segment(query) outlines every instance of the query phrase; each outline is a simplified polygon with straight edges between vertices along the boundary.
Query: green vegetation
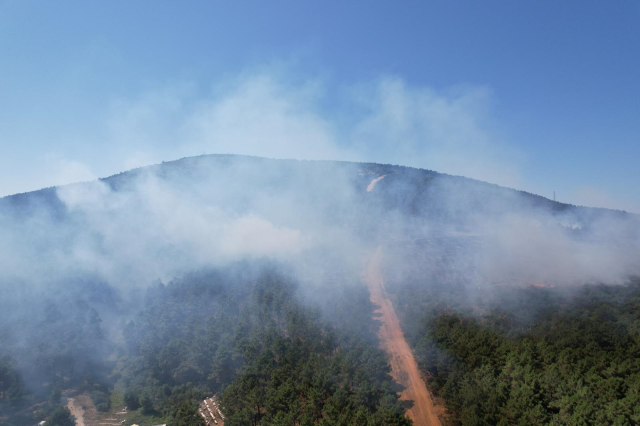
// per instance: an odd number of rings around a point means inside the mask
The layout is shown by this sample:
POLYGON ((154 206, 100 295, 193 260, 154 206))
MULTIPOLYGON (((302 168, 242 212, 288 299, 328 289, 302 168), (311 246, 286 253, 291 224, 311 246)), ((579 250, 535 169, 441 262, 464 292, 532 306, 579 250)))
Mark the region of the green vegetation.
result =
POLYGON ((397 286, 397 299, 407 306, 403 320, 407 327, 419 364, 429 375, 431 388, 444 398, 454 424, 475 425, 541 424, 564 425, 630 425, 640 423, 640 282, 624 286, 585 286, 564 293, 558 289, 502 289, 492 301, 483 300, 479 294, 476 304, 484 306, 480 313, 471 313, 473 302, 452 304, 451 295, 439 290, 424 291, 429 297, 416 297, 414 285, 397 286))
POLYGON ((12 362, 8 359, 0 359, 0 421, 4 418, 11 416, 16 417, 12 420, 17 422, 24 419, 24 414, 19 412, 23 408, 29 403, 28 393, 23 384, 19 374, 15 369, 12 362))
MULTIPOLYGON (((223 155, 194 157, 121 174, 101 180, 110 200, 93 212, 93 194, 85 209, 71 206, 50 189, 0 199, 6 247, 20 248, 6 260, 21 266, 0 275, 0 424, 22 425, 65 414, 60 408, 70 390, 88 394, 101 413, 128 405, 127 421, 138 423, 198 424, 197 403, 214 392, 223 403, 229 425, 408 425, 391 380, 387 360, 379 349, 368 291, 338 266, 343 261, 353 268, 359 249, 384 243, 396 268, 383 275, 404 331, 430 381, 450 409, 453 424, 633 424, 639 422, 639 287, 583 286, 568 294, 557 289, 476 288, 486 243, 484 217, 491 227, 512 215, 540 215, 567 238, 588 242, 617 230, 611 239, 638 245, 638 217, 620 212, 579 208, 481 182, 411 168, 373 164, 271 160, 223 155), (190 208, 228 212, 232 220, 254 214, 279 228, 300 231, 301 240, 322 238, 291 258, 306 284, 287 275, 284 265, 255 260, 229 265, 222 255, 223 268, 202 270, 162 283, 135 282, 142 276, 169 276, 204 264, 199 247, 210 240, 173 239, 182 227, 163 223, 175 213, 165 209, 148 233, 126 235, 133 227, 143 226, 154 205, 142 192, 151 174, 160 186, 153 191, 186 194, 167 201, 166 208, 186 201, 190 208), (374 177, 386 175, 371 193, 364 190, 374 177), (601 226, 611 218, 616 226, 601 226)), ((526 280, 514 264, 513 279, 526 280)), ((188 233, 197 235, 199 220, 195 222, 188 233)), ((88 196, 96 187, 82 184, 88 196)))
POLYGON ((193 404, 207 394, 220 392, 226 412, 228 425, 258 425, 301 424, 343 425, 360 424, 383 425, 408 425, 391 383, 386 358, 378 348, 374 332, 376 325, 371 318, 373 310, 365 287, 342 288, 327 302, 337 311, 332 320, 322 317, 318 308, 309 306, 299 298, 297 286, 270 266, 254 276, 247 276, 245 264, 232 271, 193 274, 164 286, 159 284, 148 291, 146 309, 124 329, 128 354, 120 360, 118 385, 126 388, 125 401, 131 410, 140 405, 139 411, 151 414, 159 410, 165 418, 180 424, 191 424, 200 420, 191 418, 195 411, 193 404))
POLYGON ((58 407, 50 416, 46 423, 47 426, 75 426, 75 417, 71 415, 70 411, 65 407, 58 407))
POLYGON ((109 382, 107 375, 114 364, 107 359, 113 348, 105 336, 99 311, 113 293, 113 289, 98 281, 88 282, 80 279, 75 282, 70 282, 59 291, 42 292, 25 285, 10 285, 3 282, 0 297, 0 397, 0 424, 34 424, 50 415, 62 403, 62 389, 72 389, 88 392, 100 410, 109 410, 109 382))
POLYGON ((217 392, 225 408, 228 425, 320 424, 325 425, 409 425, 390 378, 386 357, 378 347, 373 309, 365 286, 336 284, 334 288, 302 289, 275 264, 242 262, 223 269, 203 271, 186 275, 167 284, 156 283, 137 299, 142 307, 121 329, 123 340, 119 345, 108 346, 97 306, 104 315, 122 314, 124 307, 108 286, 79 286, 67 289, 64 294, 49 294, 40 313, 24 319, 24 323, 43 328, 37 337, 52 344, 45 350, 48 358, 36 353, 20 354, 17 339, 2 347, 5 356, 0 363, 0 421, 7 424, 30 424, 49 417, 64 425, 65 409, 61 391, 69 389, 88 393, 99 411, 108 411, 113 406, 128 406, 128 420, 140 423, 201 424, 196 405, 205 397, 217 392), (32 366, 30 378, 43 393, 27 391, 22 378, 26 369, 16 370, 15 359, 23 366, 32 366))

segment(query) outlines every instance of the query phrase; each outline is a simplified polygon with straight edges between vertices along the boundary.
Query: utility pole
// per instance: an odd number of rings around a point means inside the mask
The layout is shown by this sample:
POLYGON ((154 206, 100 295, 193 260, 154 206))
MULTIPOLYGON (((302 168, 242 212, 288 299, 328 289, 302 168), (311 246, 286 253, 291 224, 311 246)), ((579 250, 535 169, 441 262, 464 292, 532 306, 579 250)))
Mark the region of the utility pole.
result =
POLYGON ((553 200, 555 203, 556 199, 556 195, 554 190, 553 192, 553 200))

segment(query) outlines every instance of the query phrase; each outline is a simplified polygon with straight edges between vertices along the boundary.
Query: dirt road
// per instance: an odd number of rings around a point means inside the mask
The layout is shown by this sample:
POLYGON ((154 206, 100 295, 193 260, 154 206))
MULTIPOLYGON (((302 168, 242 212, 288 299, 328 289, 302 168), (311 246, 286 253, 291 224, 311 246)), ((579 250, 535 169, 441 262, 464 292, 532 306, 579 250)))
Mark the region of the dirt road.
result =
POLYGON ((76 420, 75 422, 76 426, 85 426, 84 419, 84 411, 82 407, 78 404, 75 398, 69 398, 68 401, 67 407, 76 420))
POLYGON ((381 325, 378 335, 380 339, 382 347, 389 356, 392 370, 392 377, 405 388, 399 398, 404 401, 413 401, 414 405, 407 411, 408 417, 412 419, 416 426, 440 426, 441 424, 436 413, 441 412, 442 408, 435 405, 431 395, 422 379, 412 352, 405 339, 393 306, 386 292, 380 268, 382 253, 382 246, 379 246, 368 264, 365 275, 365 280, 369 288, 372 303, 380 307, 375 312, 380 315, 381 325))

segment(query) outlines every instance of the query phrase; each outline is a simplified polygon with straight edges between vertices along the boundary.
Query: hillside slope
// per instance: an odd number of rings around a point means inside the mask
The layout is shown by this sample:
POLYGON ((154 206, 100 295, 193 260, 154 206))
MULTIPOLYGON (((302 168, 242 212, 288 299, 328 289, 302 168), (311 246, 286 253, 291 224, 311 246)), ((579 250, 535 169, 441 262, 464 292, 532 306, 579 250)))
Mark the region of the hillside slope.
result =
MULTIPOLYGON (((365 262, 376 246, 385 245, 385 260, 394 266, 383 268, 386 296, 383 302, 393 307, 410 344, 422 341, 416 329, 432 331, 431 322, 421 328, 425 315, 433 315, 430 296, 446 309, 481 315, 492 310, 502 289, 527 290, 533 285, 565 291, 587 283, 624 284, 640 272, 640 222, 638 216, 618 211, 570 206, 535 195, 469 179, 400 166, 343 162, 280 160, 227 155, 191 157, 137 169, 98 180, 0 198, 0 384, 0 422, 22 424, 45 418, 60 402, 61 390, 89 393, 99 410, 122 405, 126 396, 141 406, 134 415, 149 422, 192 421, 197 399, 217 391, 227 406, 229 424, 314 424, 322 419, 327 424, 408 424, 389 373, 399 380, 402 371, 385 368, 369 296, 361 278, 365 262)), ((432 358, 419 352, 418 365, 431 372, 432 358)), ((441 365, 438 386, 450 379, 445 372, 459 370, 441 365)), ((460 395, 453 392, 450 401, 459 401, 460 395)))

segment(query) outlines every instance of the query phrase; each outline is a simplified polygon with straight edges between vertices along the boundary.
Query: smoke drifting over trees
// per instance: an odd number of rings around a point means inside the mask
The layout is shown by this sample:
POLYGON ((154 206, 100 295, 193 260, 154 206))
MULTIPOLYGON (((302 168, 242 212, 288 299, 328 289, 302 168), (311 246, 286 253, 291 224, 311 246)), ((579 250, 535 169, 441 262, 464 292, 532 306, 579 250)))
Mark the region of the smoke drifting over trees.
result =
MULTIPOLYGON (((487 304, 502 302, 500 289, 542 284, 563 290, 589 283, 622 285, 640 274, 640 217, 617 211, 569 206, 534 195, 469 179, 405 167, 362 163, 280 160, 222 155, 194 157, 129 171, 105 179, 0 198, 0 379, 2 396, 0 416, 16 414, 61 388, 88 387, 97 402, 114 389, 131 389, 148 398, 158 415, 175 416, 174 411, 160 413, 163 406, 176 406, 207 391, 224 391, 233 425, 252 420, 266 422, 293 418, 318 419, 328 415, 328 399, 337 411, 360 405, 366 407, 359 418, 385 425, 385 418, 404 422, 385 370, 375 373, 365 361, 343 361, 334 354, 344 351, 355 358, 369 356, 379 364, 369 302, 359 279, 364 257, 382 243, 394 263, 388 275, 401 282, 429 275, 421 286, 448 289, 464 300, 475 300, 481 291, 487 304), (281 415, 272 408, 252 413, 252 402, 241 399, 258 388, 285 392, 274 378, 294 370, 300 381, 321 379, 304 375, 306 366, 295 360, 296 337, 305 342, 305 359, 316 359, 318 371, 326 371, 326 390, 321 398, 288 382, 293 394, 324 401, 315 408, 286 408, 281 415), (353 313, 338 315, 336 294, 353 305, 353 313), (408 247, 421 255, 420 260, 398 254, 408 247), (371 180, 384 175, 371 192, 366 190, 371 180), (278 283, 272 290, 259 287, 266 282, 278 283), (256 367, 269 376, 251 375, 256 367), (340 393, 349 388, 359 389, 353 395, 340 393), (342 367, 354 369, 349 373, 334 373, 342 367), (360 346, 347 350, 356 340, 360 346)), ((252 401, 273 408, 275 401, 252 401)))
POLYGON ((529 279, 571 281, 622 281, 634 272, 637 249, 638 216, 600 209, 576 208, 527 194, 471 180, 412 169, 355 163, 271 161, 248 157, 205 156, 139 169, 94 182, 65 186, 2 199, 2 274, 6 277, 36 281, 79 272, 97 274, 111 283, 129 284, 172 276, 194 267, 217 265, 242 258, 267 256, 283 260, 321 246, 337 249, 365 230, 375 230, 375 237, 409 237, 466 232, 489 241, 478 267, 506 272, 515 267, 522 276, 523 268, 540 273, 527 272, 529 279), (383 173, 390 174, 370 193, 364 195, 363 184, 383 173))

